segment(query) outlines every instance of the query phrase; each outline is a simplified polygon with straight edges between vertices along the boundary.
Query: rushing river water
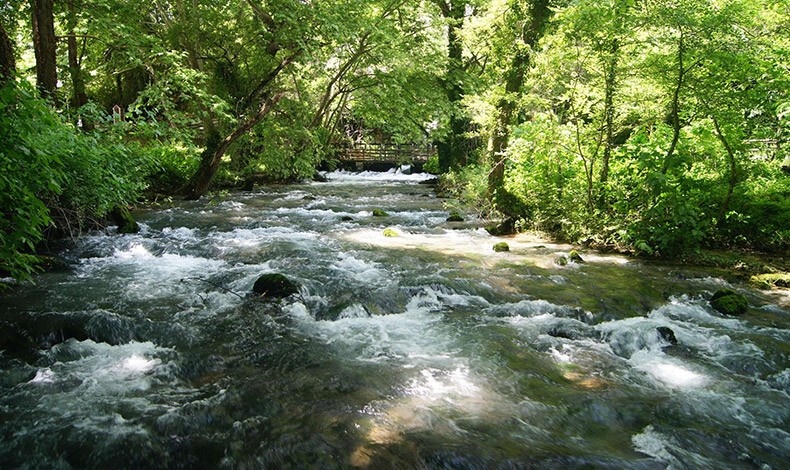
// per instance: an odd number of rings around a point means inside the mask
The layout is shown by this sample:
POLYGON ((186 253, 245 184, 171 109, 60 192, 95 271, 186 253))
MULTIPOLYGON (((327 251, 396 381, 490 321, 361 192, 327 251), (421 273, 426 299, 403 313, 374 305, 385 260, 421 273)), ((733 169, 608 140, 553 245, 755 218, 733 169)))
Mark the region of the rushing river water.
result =
POLYGON ((447 209, 418 175, 334 173, 330 182, 268 188, 215 200, 179 203, 138 214, 143 230, 135 235, 100 233, 83 238, 62 254, 70 269, 40 276, 34 286, 26 285, 0 297, 2 332, 8 344, 36 344, 0 353, 0 467, 61 468, 611 468, 788 468, 790 457, 790 343, 788 299, 733 286, 750 298, 750 312, 740 318, 725 317, 710 308, 707 298, 728 282, 710 272, 646 264, 621 257, 582 253, 586 263, 555 264, 556 259, 571 248, 524 236, 509 238, 510 253, 494 253, 495 239, 473 223, 446 223, 447 209), (258 275, 281 272, 301 285, 301 294, 277 302, 247 297, 258 275), (671 347, 656 327, 671 327, 679 343, 671 347), (389 217, 372 217, 374 207, 388 211, 389 217), (394 228, 398 237, 385 237, 386 227, 394 228))

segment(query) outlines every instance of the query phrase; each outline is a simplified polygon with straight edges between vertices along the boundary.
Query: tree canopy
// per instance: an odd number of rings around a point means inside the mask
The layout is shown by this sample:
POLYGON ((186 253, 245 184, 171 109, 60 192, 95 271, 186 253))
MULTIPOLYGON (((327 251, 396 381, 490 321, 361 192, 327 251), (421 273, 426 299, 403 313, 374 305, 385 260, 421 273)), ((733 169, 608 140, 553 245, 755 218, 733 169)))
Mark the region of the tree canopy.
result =
POLYGON ((33 268, 35 249, 48 231, 59 234, 102 217, 115 206, 134 203, 144 190, 199 198, 211 188, 241 185, 256 178, 286 182, 311 177, 320 164, 333 164, 338 147, 352 141, 435 143, 444 189, 480 209, 482 215, 513 218, 519 227, 540 229, 568 240, 653 255, 675 255, 702 247, 731 246, 785 252, 790 248, 790 183, 788 161, 790 14, 786 0, 357 0, 63 0, 8 1, 0 9, 0 130, 2 270, 21 278, 33 268))

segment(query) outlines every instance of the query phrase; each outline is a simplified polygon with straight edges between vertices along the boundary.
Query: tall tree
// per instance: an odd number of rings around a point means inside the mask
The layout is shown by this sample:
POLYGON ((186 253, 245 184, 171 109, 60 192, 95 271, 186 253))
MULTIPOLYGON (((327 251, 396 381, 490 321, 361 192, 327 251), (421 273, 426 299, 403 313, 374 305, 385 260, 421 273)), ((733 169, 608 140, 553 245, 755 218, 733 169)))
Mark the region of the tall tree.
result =
MULTIPOLYGON (((72 88, 71 105, 73 109, 77 109, 85 105, 88 101, 82 69, 83 54, 80 50, 77 31, 78 14, 77 7, 74 0, 68 0, 67 5, 67 19, 66 17, 68 60, 69 72, 72 84, 72 88)), ((87 38, 84 34, 81 39, 82 49, 84 52, 87 38)))
POLYGON ((0 23, 0 86, 4 85, 7 81, 12 80, 16 69, 15 60, 15 54, 13 45, 1 21, 0 23))
POLYGON ((445 137, 438 142, 437 146, 440 170, 445 171, 466 165, 473 148, 472 143, 468 136, 471 129, 471 119, 465 114, 462 104, 462 99, 467 92, 466 88, 468 80, 463 54, 463 42, 460 34, 470 7, 468 2, 461 0, 433 0, 434 4, 438 7, 446 23, 447 59, 446 71, 441 81, 449 106, 449 122, 445 137))
POLYGON ((33 0, 32 19, 33 38, 36 63, 37 86, 43 96, 52 99, 57 103, 57 62, 56 57, 57 41, 54 26, 54 19, 53 0, 33 0))
MULTIPOLYGON (((512 58, 510 67, 505 71, 504 78, 505 86, 504 95, 497 104, 497 112, 496 125, 492 140, 491 147, 493 166, 488 179, 489 192, 494 202, 500 197, 503 190, 505 167, 504 155, 508 144, 510 128, 513 122, 517 96, 521 91, 524 81, 525 75, 531 64, 531 59, 540 38, 543 34, 551 17, 550 0, 512 0, 508 14, 510 17, 511 31, 516 33, 516 51, 512 58)), ((501 206, 500 210, 508 211, 506 207, 501 206)))

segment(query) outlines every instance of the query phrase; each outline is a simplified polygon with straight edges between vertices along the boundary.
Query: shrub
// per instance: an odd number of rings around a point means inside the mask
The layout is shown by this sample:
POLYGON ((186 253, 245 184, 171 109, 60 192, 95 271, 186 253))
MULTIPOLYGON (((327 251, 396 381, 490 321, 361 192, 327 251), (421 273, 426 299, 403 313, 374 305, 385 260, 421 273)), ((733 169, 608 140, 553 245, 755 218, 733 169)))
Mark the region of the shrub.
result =
POLYGON ((0 205, 3 209, 0 218, 0 261, 6 273, 18 279, 27 279, 36 270, 37 260, 35 253, 36 245, 43 240, 45 231, 53 228, 53 234, 76 234, 92 219, 103 217, 116 205, 132 203, 144 187, 144 177, 150 169, 148 161, 122 143, 117 136, 94 133, 82 133, 61 119, 47 103, 37 97, 37 92, 25 81, 18 83, 11 83, 0 89, 0 128, 3 133, 0 146, 0 205))

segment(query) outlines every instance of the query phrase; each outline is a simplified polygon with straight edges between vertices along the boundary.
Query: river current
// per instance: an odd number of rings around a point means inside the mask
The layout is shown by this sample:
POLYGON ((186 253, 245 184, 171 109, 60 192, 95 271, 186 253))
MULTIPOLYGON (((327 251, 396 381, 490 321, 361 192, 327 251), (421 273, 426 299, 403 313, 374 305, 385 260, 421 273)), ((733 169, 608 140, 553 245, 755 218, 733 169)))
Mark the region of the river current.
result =
POLYGON ((423 175, 336 172, 327 183, 270 187, 197 201, 167 204, 139 212, 140 234, 117 235, 113 228, 81 238, 60 253, 69 269, 37 276, 35 285, 21 285, 0 296, 0 321, 7 348, 0 353, 0 467, 5 468, 756 468, 786 468, 790 459, 790 299, 747 288, 711 271, 645 263, 619 256, 582 252, 584 263, 556 263, 573 248, 525 235, 502 239, 490 236, 477 222, 447 223, 447 201, 437 198, 423 175), (257 277, 277 271, 300 284, 300 294, 281 300, 264 300, 248 295, 257 277), (707 299, 722 286, 746 294, 751 308, 745 316, 727 318, 712 309, 707 299), (670 327, 678 341, 674 346, 658 327, 670 327), (505 239, 510 251, 497 253, 491 246, 505 239), (373 217, 375 207, 390 215, 373 217))

